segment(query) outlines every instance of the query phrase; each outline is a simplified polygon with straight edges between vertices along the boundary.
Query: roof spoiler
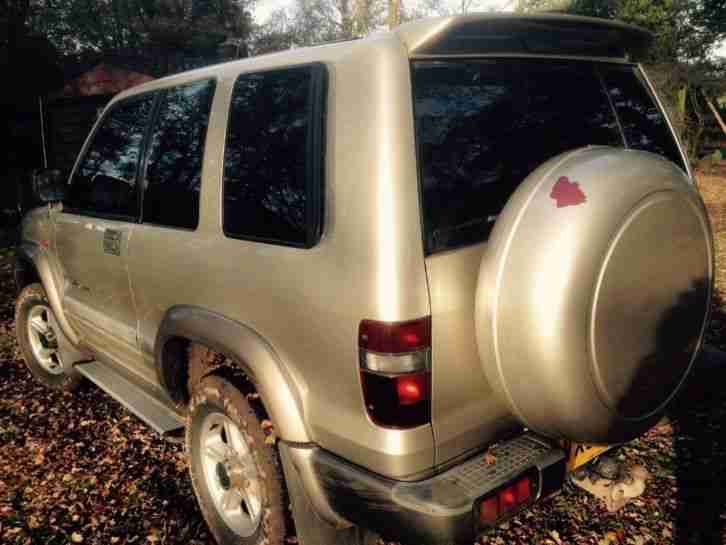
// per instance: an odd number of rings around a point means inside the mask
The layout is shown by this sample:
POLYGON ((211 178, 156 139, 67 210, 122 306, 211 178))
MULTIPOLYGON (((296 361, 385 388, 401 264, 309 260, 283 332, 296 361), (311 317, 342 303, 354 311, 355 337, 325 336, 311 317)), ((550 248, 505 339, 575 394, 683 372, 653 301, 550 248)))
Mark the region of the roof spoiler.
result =
POLYGON ((596 18, 550 14, 528 15, 502 14, 477 14, 429 19, 403 25, 396 30, 407 47, 411 56, 442 56, 502 54, 583 56, 620 59, 639 57, 649 48, 653 41, 652 34, 641 28, 616 21, 596 18))

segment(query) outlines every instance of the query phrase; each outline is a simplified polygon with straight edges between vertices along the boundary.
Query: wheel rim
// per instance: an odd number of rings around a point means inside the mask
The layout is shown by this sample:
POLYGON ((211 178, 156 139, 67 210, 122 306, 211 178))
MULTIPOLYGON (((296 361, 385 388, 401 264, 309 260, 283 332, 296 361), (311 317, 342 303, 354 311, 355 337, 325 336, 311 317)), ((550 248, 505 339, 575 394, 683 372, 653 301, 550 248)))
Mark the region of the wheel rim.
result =
POLYGON ((200 440, 201 456, 205 485, 217 511, 227 525, 239 536, 248 537, 256 531, 260 523, 262 508, 262 487, 255 461, 243 436, 236 424, 223 413, 211 413, 202 421, 200 440))
POLYGON ((37 363, 47 372, 54 375, 59 375, 63 373, 63 366, 59 351, 57 335, 51 321, 52 311, 47 305, 36 305, 30 311, 27 324, 28 332, 32 354, 37 363))

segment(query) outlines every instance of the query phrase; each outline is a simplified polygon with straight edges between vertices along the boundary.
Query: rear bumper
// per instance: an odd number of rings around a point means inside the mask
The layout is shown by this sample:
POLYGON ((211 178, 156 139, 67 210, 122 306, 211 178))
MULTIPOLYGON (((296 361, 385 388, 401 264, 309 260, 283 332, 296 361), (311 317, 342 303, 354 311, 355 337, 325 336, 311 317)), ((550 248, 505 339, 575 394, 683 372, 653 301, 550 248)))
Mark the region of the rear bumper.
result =
POLYGON ((532 434, 524 434, 491 448, 497 462, 488 465, 481 453, 431 478, 414 482, 395 481, 370 472, 319 448, 286 447, 303 482, 308 496, 321 516, 339 526, 342 520, 373 530, 385 538, 406 543, 429 544, 471 543, 481 530, 475 513, 478 499, 527 472, 537 474, 535 501, 553 494, 561 489, 565 475, 565 453, 561 448, 532 434))

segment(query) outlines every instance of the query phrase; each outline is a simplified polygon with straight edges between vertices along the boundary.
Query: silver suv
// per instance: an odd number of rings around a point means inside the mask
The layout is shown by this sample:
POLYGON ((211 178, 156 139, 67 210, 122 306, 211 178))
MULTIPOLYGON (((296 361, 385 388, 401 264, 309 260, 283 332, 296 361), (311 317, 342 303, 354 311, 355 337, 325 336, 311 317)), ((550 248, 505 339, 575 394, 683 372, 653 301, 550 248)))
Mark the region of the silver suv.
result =
POLYGON ((68 180, 49 172, 37 179, 36 193, 47 203, 24 218, 17 270, 17 335, 28 365, 37 379, 54 388, 72 389, 86 376, 163 435, 184 433, 193 485, 205 518, 219 544, 282 544, 285 537, 289 495, 298 538, 305 545, 370 542, 375 535, 408 543, 465 543, 520 509, 559 491, 568 472, 652 427, 682 383, 700 347, 712 285, 712 242, 706 215, 678 141, 645 73, 627 55, 648 45, 649 34, 621 23, 561 16, 472 16, 425 20, 361 40, 295 50, 214 66, 141 85, 114 98, 98 120, 68 180))

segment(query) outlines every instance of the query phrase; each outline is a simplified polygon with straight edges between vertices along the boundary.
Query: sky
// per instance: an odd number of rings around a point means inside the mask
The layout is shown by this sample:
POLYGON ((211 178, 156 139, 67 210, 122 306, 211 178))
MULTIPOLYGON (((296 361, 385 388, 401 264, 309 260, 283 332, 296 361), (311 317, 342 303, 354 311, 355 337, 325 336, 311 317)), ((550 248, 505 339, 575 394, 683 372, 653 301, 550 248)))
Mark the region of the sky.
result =
MULTIPOLYGON (((261 24, 265 22, 273 10, 283 7, 288 7, 292 5, 293 0, 257 0, 254 16, 257 22, 261 24)), ((510 0, 480 0, 477 3, 477 10, 481 10, 500 9, 505 6, 512 3, 510 0)), ((726 57, 726 42, 715 52, 719 56, 726 57)), ((415 5, 416 0, 403 0, 406 7, 411 7, 412 4, 415 5)), ((452 4, 458 4, 457 0, 446 0, 452 4)))

